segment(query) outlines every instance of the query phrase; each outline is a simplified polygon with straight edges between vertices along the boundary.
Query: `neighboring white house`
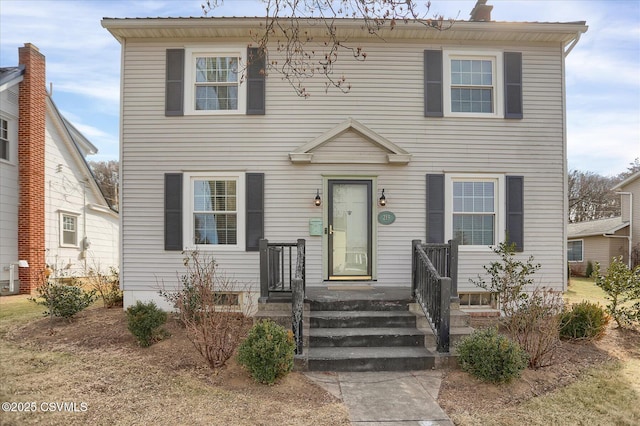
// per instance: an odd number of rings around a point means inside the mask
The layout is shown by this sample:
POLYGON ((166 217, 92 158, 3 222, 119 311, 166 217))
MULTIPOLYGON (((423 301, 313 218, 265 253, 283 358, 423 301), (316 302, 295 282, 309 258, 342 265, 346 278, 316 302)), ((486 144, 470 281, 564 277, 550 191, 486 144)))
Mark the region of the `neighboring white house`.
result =
MULTIPOLYGON (((459 21, 443 32, 412 22, 381 30, 380 36, 369 35, 359 20, 339 19, 334 22, 337 33, 368 53, 365 62, 343 55, 335 65, 334 76, 347 76, 351 88, 348 94, 325 88, 320 76, 304 82, 311 97, 300 98, 282 76, 264 65, 282 62, 274 33, 266 61, 252 44, 251 33, 265 22, 259 18, 104 18, 101 24, 122 44, 121 108, 122 238, 122 282, 127 306, 142 298, 162 302, 158 295, 159 283, 178 286, 177 273, 184 271, 182 250, 197 248, 212 254, 226 275, 259 291, 259 237, 284 243, 306 238, 306 286, 338 285, 355 281, 375 286, 411 286, 411 241, 444 242, 455 237, 460 239, 458 288, 464 301, 479 290, 469 281, 496 257, 489 247, 508 238, 517 244, 523 259, 531 255, 542 265, 535 282, 560 290, 566 286, 566 177, 565 58, 588 27, 582 22, 554 23, 526 22, 459 21), (245 79, 239 78, 250 57, 245 79)), ((299 24, 321 49, 325 27, 310 19, 299 24)))
POLYGON ((0 168, 0 293, 30 293, 41 281, 47 265, 54 276, 85 276, 89 269, 98 267, 104 270, 119 266, 119 215, 109 205, 101 191, 85 159, 86 155, 95 154, 97 150, 69 121, 62 116, 46 90, 45 59, 35 46, 27 43, 20 50, 20 66, 0 69, 0 122, 2 126, 0 168))

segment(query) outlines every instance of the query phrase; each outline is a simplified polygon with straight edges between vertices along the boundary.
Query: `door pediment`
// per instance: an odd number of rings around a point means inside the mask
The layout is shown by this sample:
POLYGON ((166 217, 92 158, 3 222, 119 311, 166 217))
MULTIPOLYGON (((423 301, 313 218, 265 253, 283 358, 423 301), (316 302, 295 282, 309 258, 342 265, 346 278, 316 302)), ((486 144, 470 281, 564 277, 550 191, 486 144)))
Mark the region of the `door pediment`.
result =
POLYGON ((288 154, 292 163, 320 163, 329 164, 348 163, 371 164, 394 164, 405 165, 409 163, 412 155, 392 142, 351 117, 345 121, 288 154))

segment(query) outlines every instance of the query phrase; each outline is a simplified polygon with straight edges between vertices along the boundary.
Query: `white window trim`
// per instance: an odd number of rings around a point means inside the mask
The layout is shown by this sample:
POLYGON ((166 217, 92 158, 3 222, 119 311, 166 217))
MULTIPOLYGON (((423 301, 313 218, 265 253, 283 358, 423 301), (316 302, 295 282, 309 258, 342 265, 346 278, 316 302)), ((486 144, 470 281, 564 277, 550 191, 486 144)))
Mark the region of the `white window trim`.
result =
POLYGON ((58 210, 59 220, 59 246, 69 248, 79 248, 80 236, 79 227, 80 223, 79 219, 81 215, 80 213, 70 211, 58 210), (75 244, 64 244, 64 217, 66 216, 75 218, 75 223, 76 229, 75 231, 76 235, 76 239, 75 244))
MULTIPOLYGON (((494 198, 496 219, 494 233, 494 246, 505 240, 506 215, 505 206, 505 176, 498 174, 482 174, 455 173, 451 174, 445 174, 445 241, 453 240, 453 181, 495 181, 495 194, 494 198)), ((482 252, 491 251, 491 246, 469 245, 459 245, 459 251, 477 251, 482 252)))
POLYGON ((569 263, 580 263, 584 262, 584 240, 582 239, 573 239, 567 241, 567 260, 569 256, 568 251, 568 247, 569 243, 574 242, 581 242, 581 248, 582 248, 581 252, 581 256, 580 260, 568 260, 569 263))
POLYGON ((503 52, 496 50, 444 50, 443 55, 443 109, 445 117, 490 118, 504 118, 504 83, 503 52), (493 113, 451 112, 451 59, 491 60, 493 65, 493 74, 494 78, 493 85, 494 90, 493 97, 493 113))
POLYGON ((245 173, 241 172, 192 172, 184 174, 183 185, 183 244, 184 250, 217 251, 245 251, 246 207, 245 209, 246 196, 245 173), (195 180, 201 180, 204 178, 215 180, 236 180, 237 238, 237 245, 227 245, 221 244, 217 245, 193 244, 193 212, 194 206, 193 193, 195 180))
POLYGON ((246 114, 246 95, 247 85, 244 80, 245 70, 247 61, 246 56, 246 45, 238 45, 221 48, 193 47, 185 47, 185 72, 184 111, 185 115, 242 115, 246 114), (199 56, 235 57, 239 58, 238 83, 238 110, 195 110, 195 58, 199 56))
POLYGON ((5 159, 0 157, 0 162, 7 164, 14 164, 13 159, 18 157, 14 155, 14 151, 15 141, 17 141, 17 130, 15 124, 14 126, 15 119, 13 119, 4 115, 0 115, 0 119, 1 119, 7 122, 7 158, 5 159))

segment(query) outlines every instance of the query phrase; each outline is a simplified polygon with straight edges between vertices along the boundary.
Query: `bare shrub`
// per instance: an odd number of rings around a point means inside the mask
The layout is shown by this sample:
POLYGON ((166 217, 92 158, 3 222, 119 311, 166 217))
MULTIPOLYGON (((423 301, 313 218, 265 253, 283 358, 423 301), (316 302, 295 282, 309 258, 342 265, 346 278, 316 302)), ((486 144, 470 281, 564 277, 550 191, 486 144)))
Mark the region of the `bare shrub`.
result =
POLYGON ((491 279, 490 283, 485 282, 481 276, 471 282, 482 288, 498 295, 500 306, 504 316, 501 322, 511 336, 529 355, 529 367, 537 368, 551 364, 555 350, 559 343, 560 317, 564 304, 561 293, 548 289, 536 287, 530 294, 525 287, 534 285, 532 275, 540 268, 540 264, 533 264, 534 259, 532 255, 525 261, 519 260, 516 256, 514 244, 503 242, 492 248, 494 252, 501 258, 497 261, 483 267, 491 279))
POLYGON ((546 288, 536 288, 523 304, 506 319, 504 323, 510 335, 529 355, 529 367, 538 368, 551 365, 553 361, 553 357, 560 341, 560 329, 561 315, 564 305, 561 292, 546 288))
POLYGON ((246 335, 252 321, 246 314, 250 311, 251 302, 249 298, 241 299, 246 288, 239 288, 239 283, 228 278, 218 270, 218 265, 210 255, 195 251, 185 253, 184 264, 187 272, 180 277, 181 289, 176 292, 160 291, 161 295, 175 306, 180 320, 186 328, 187 337, 198 351, 213 369, 223 367, 246 335))
POLYGON ((114 267, 110 267, 108 272, 105 272, 98 266, 89 271, 87 278, 90 288, 96 291, 98 295, 101 299, 105 308, 119 307, 123 307, 123 293, 120 289, 119 282, 119 274, 118 269, 114 267))

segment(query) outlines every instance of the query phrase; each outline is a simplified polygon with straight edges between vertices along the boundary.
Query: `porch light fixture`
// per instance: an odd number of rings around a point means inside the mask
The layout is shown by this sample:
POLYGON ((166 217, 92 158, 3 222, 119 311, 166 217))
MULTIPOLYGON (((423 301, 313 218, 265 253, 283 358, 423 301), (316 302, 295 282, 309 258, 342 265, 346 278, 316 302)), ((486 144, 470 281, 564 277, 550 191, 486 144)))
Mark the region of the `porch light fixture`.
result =
POLYGON ((322 202, 321 199, 319 192, 319 189, 317 189, 317 191, 314 202, 315 206, 320 206, 322 202))
POLYGON ((379 205, 383 207, 387 204, 386 203, 385 191, 386 190, 382 189, 382 193, 380 198, 379 199, 379 205))

